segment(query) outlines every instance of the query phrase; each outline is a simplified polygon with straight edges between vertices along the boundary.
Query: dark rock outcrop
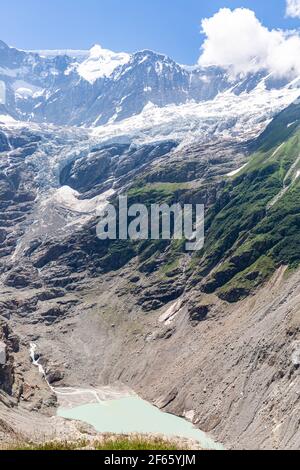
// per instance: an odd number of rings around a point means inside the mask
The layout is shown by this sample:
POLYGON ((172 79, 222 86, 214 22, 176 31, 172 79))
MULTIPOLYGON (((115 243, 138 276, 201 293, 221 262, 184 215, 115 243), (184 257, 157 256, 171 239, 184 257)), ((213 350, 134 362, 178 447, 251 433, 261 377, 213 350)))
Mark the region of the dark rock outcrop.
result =
POLYGON ((13 395, 13 386, 16 380, 13 353, 17 353, 19 350, 19 341, 17 337, 13 335, 12 331, 7 324, 0 320, 0 401, 1 399, 1 391, 2 391, 9 395, 13 395))

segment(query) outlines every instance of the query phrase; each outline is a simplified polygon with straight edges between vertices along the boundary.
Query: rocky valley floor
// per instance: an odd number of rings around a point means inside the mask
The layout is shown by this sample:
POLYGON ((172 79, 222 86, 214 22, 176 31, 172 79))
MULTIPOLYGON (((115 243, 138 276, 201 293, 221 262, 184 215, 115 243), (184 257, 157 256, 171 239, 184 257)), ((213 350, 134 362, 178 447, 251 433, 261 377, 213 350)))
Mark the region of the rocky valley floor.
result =
MULTIPOLYGON (((40 323, 33 325, 14 321, 14 328, 28 349, 30 341, 35 341, 50 380, 60 386, 89 387, 111 384, 125 384, 143 397, 164 410, 187 418, 227 447, 236 449, 297 448, 299 440, 299 371, 298 367, 300 347, 299 336, 300 323, 299 310, 299 272, 286 278, 282 268, 259 293, 230 307, 213 296, 202 298, 214 306, 204 322, 191 322, 183 298, 149 316, 135 307, 128 309, 127 305, 134 305, 134 300, 127 296, 118 297, 118 291, 127 280, 125 272, 103 281, 100 290, 98 285, 82 292, 78 298, 80 307, 59 322, 50 326, 40 323)), ((84 431, 84 426, 71 423, 66 426, 59 417, 50 423, 41 416, 55 414, 55 400, 49 402, 51 393, 34 367, 30 367, 28 354, 21 362, 27 364, 27 370, 20 370, 25 379, 20 397, 20 408, 16 409, 4 401, 1 407, 1 419, 20 431, 34 427, 40 434, 64 436, 75 433, 77 438, 84 431), (39 408, 41 414, 27 412, 39 408)))

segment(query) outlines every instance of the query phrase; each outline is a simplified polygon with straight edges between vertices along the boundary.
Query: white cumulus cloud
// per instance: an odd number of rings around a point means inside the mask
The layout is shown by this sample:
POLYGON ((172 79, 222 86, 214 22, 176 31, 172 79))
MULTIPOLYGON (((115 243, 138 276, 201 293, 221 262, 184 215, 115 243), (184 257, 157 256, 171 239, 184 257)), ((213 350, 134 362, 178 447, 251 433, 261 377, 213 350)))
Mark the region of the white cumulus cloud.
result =
POLYGON ((288 17, 297 18, 297 17, 300 18, 300 0, 287 0, 286 10, 286 14, 288 17))
POLYGON ((254 12, 245 8, 238 8, 234 10, 223 8, 213 16, 202 20, 202 31, 206 36, 199 61, 199 65, 216 65, 228 68, 234 74, 253 72, 266 69, 278 76, 295 76, 300 75, 300 35, 295 32, 279 30, 269 30, 257 19, 254 12))

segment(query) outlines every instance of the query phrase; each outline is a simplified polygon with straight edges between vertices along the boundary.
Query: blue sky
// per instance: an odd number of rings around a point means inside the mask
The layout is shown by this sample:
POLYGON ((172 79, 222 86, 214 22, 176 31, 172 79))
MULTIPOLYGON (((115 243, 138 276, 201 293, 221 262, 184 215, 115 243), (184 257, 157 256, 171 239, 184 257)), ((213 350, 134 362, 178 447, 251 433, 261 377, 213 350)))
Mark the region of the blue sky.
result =
POLYGON ((96 43, 113 50, 131 52, 148 48, 167 54, 179 62, 191 64, 196 63, 203 38, 200 33, 201 18, 210 17, 222 7, 245 7, 254 10, 259 20, 270 28, 299 28, 300 19, 289 19, 285 17, 285 0, 142 0, 6 0, 1 2, 0 11, 0 38, 9 44, 20 48, 31 49, 53 49, 62 48, 85 49, 96 43))

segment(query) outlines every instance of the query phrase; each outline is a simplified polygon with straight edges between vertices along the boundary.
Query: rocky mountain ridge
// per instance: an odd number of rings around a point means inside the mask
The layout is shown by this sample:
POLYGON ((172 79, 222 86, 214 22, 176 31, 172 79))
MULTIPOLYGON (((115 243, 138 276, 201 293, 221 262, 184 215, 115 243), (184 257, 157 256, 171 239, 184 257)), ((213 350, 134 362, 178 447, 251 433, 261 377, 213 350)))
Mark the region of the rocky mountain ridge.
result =
MULTIPOLYGON (((161 108, 171 105, 179 106, 186 104, 211 102, 220 94, 232 93, 232 97, 239 97, 242 101, 252 95, 258 87, 265 90, 270 99, 276 90, 280 90, 285 99, 283 106, 288 105, 294 98, 293 90, 298 87, 299 79, 280 79, 270 76, 265 70, 254 74, 232 78, 227 71, 217 67, 186 67, 178 64, 167 56, 146 50, 131 54, 116 54, 95 45, 86 55, 75 51, 57 52, 26 52, 8 46, 2 41, 0 47, 0 81, 4 88, 0 102, 2 115, 6 114, 17 120, 60 125, 72 125, 89 127, 115 123, 140 114, 149 103, 161 108)), ((260 101, 260 106, 264 106, 265 99, 260 101)), ((264 117, 268 116, 267 110, 264 117)))

